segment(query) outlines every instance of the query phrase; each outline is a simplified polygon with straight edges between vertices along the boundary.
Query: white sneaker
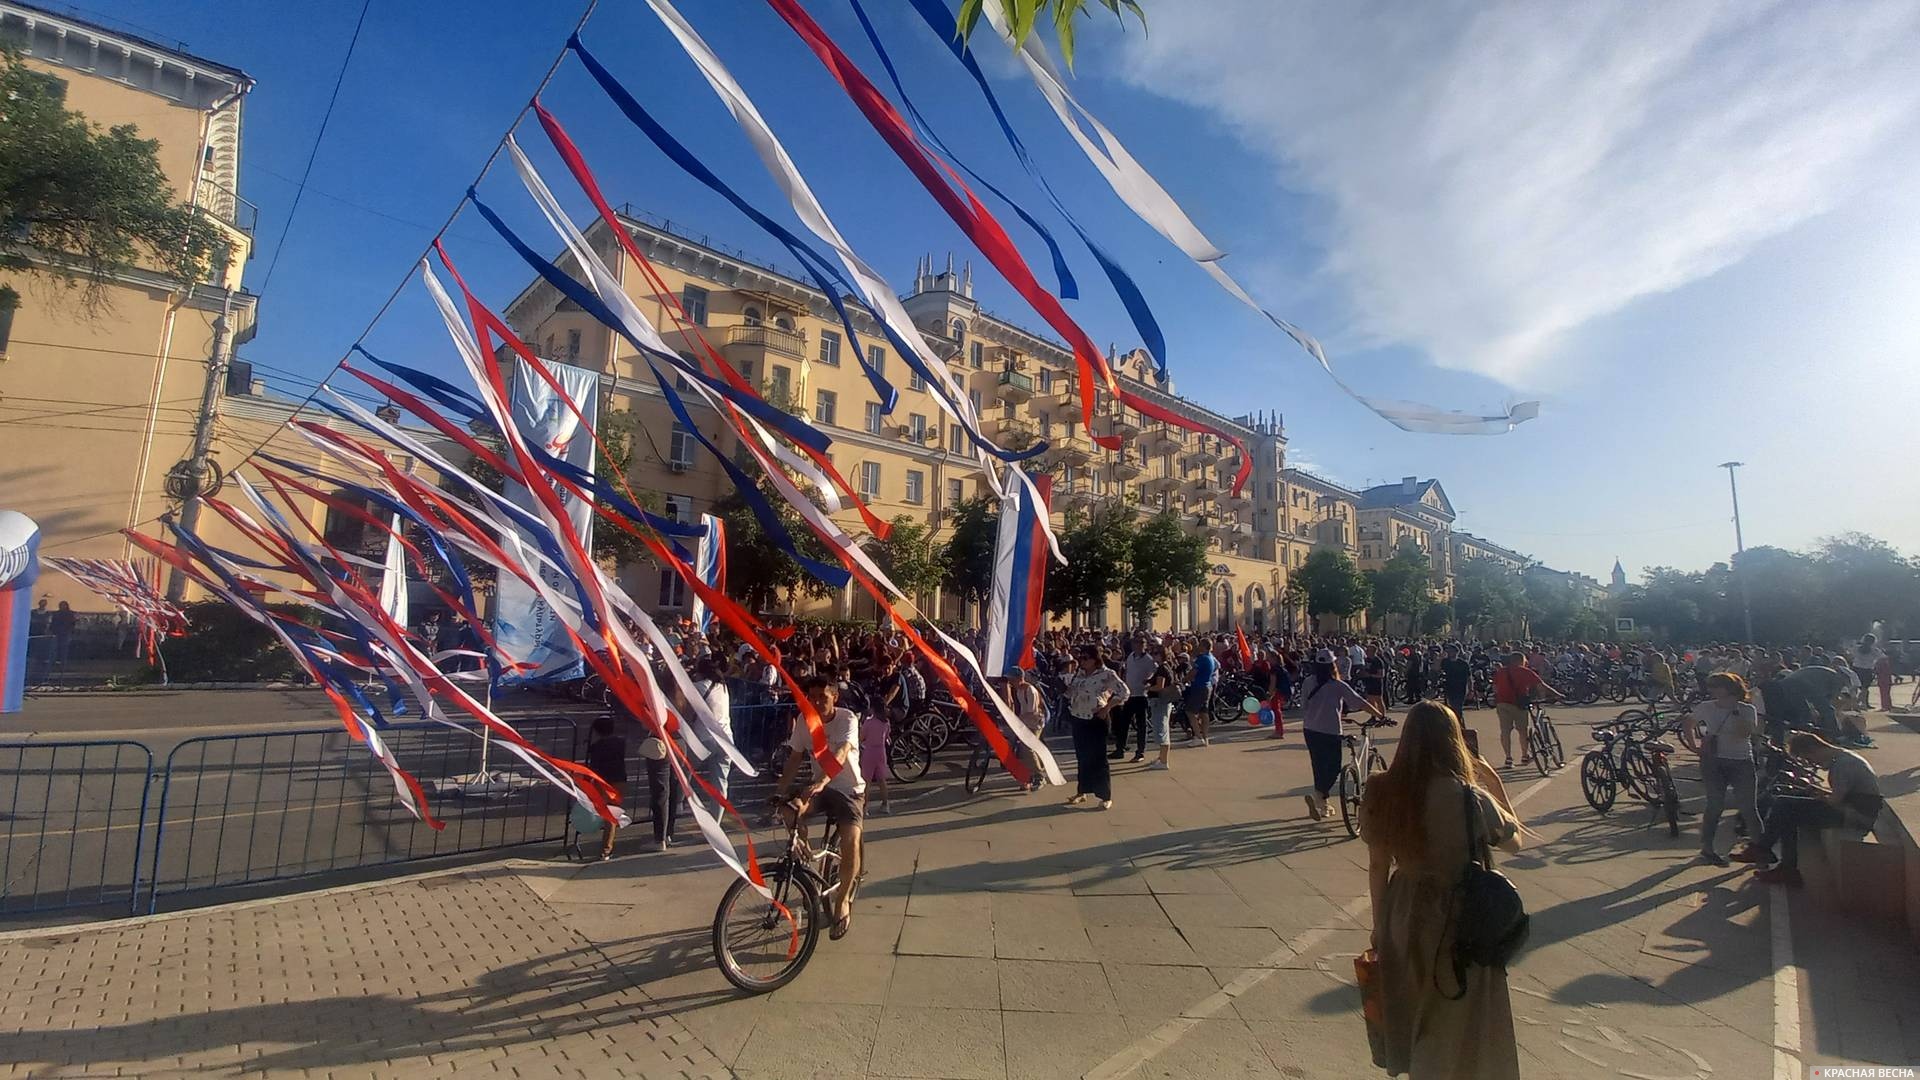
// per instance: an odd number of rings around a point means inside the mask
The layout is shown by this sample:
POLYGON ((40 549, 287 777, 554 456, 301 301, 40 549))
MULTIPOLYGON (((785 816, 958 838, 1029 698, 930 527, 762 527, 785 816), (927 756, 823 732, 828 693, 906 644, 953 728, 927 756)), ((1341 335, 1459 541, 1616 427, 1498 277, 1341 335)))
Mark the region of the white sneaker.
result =
POLYGON ((1156 760, 1147 765, 1147 771, 1162 771, 1167 770, 1171 767, 1168 762, 1163 760, 1156 760))
POLYGON ((1310 818, 1317 821, 1321 819, 1321 813, 1315 802, 1314 796, 1310 794, 1304 797, 1304 801, 1310 818))
POLYGON ((1102 800, 1099 804, 1100 809, 1103 811, 1111 810, 1114 802, 1109 798, 1108 800, 1102 800))

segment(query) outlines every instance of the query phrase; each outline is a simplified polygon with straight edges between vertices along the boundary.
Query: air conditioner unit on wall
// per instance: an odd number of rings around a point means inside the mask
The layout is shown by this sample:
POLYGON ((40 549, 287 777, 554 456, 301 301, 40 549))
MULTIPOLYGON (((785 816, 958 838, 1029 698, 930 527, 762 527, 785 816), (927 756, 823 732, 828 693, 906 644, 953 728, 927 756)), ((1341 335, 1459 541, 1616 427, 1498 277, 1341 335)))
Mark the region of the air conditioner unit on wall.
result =
POLYGON ((667 467, 670 472, 677 473, 684 473, 689 471, 692 467, 692 463, 687 461, 667 461, 667 467))

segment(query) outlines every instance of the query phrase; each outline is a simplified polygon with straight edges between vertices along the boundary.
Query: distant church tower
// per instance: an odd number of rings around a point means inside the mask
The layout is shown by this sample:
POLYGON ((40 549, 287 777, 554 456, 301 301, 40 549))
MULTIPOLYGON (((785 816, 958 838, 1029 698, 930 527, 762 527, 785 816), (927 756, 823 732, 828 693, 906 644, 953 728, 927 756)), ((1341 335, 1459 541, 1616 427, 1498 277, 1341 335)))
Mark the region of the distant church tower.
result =
POLYGON ((1624 594, 1628 585, 1626 574, 1620 560, 1616 556, 1616 561, 1612 569, 1610 591, 1616 599, 1624 594))

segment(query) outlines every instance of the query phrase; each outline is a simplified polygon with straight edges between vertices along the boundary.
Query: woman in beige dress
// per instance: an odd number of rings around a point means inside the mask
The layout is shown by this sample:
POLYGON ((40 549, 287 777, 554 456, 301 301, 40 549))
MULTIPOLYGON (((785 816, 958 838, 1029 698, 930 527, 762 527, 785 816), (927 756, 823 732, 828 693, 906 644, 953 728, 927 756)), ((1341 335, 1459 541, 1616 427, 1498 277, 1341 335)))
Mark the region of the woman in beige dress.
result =
POLYGON ((1387 1072, 1420 1080, 1505 1080, 1520 1075, 1505 971, 1469 965, 1463 986, 1453 967, 1454 889, 1470 858, 1468 830, 1473 828, 1489 847, 1517 848, 1518 823, 1498 802, 1473 783, 1474 770, 1456 718, 1446 707, 1431 702, 1418 704, 1407 712, 1392 767, 1368 782, 1362 807, 1362 835, 1368 845, 1370 889, 1374 916, 1373 945, 1380 959, 1387 1072), (1463 790, 1471 792, 1471 815, 1464 803, 1463 790))

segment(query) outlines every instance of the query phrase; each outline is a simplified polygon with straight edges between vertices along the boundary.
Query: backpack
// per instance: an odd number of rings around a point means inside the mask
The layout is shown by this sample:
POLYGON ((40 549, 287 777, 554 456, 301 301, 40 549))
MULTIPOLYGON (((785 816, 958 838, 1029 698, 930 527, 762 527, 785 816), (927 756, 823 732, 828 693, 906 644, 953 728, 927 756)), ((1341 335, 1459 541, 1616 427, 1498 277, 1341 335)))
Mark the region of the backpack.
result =
MULTIPOLYGON (((1454 912, 1455 925, 1453 966, 1459 992, 1456 996, 1440 992, 1450 1000, 1458 1000, 1466 996, 1466 969, 1470 964, 1503 970, 1525 944, 1530 934, 1530 919, 1521 897, 1511 880, 1493 868, 1485 843, 1473 786, 1462 784, 1469 859, 1456 886, 1454 912)), ((1438 968, 1435 964, 1436 990, 1438 968)))

